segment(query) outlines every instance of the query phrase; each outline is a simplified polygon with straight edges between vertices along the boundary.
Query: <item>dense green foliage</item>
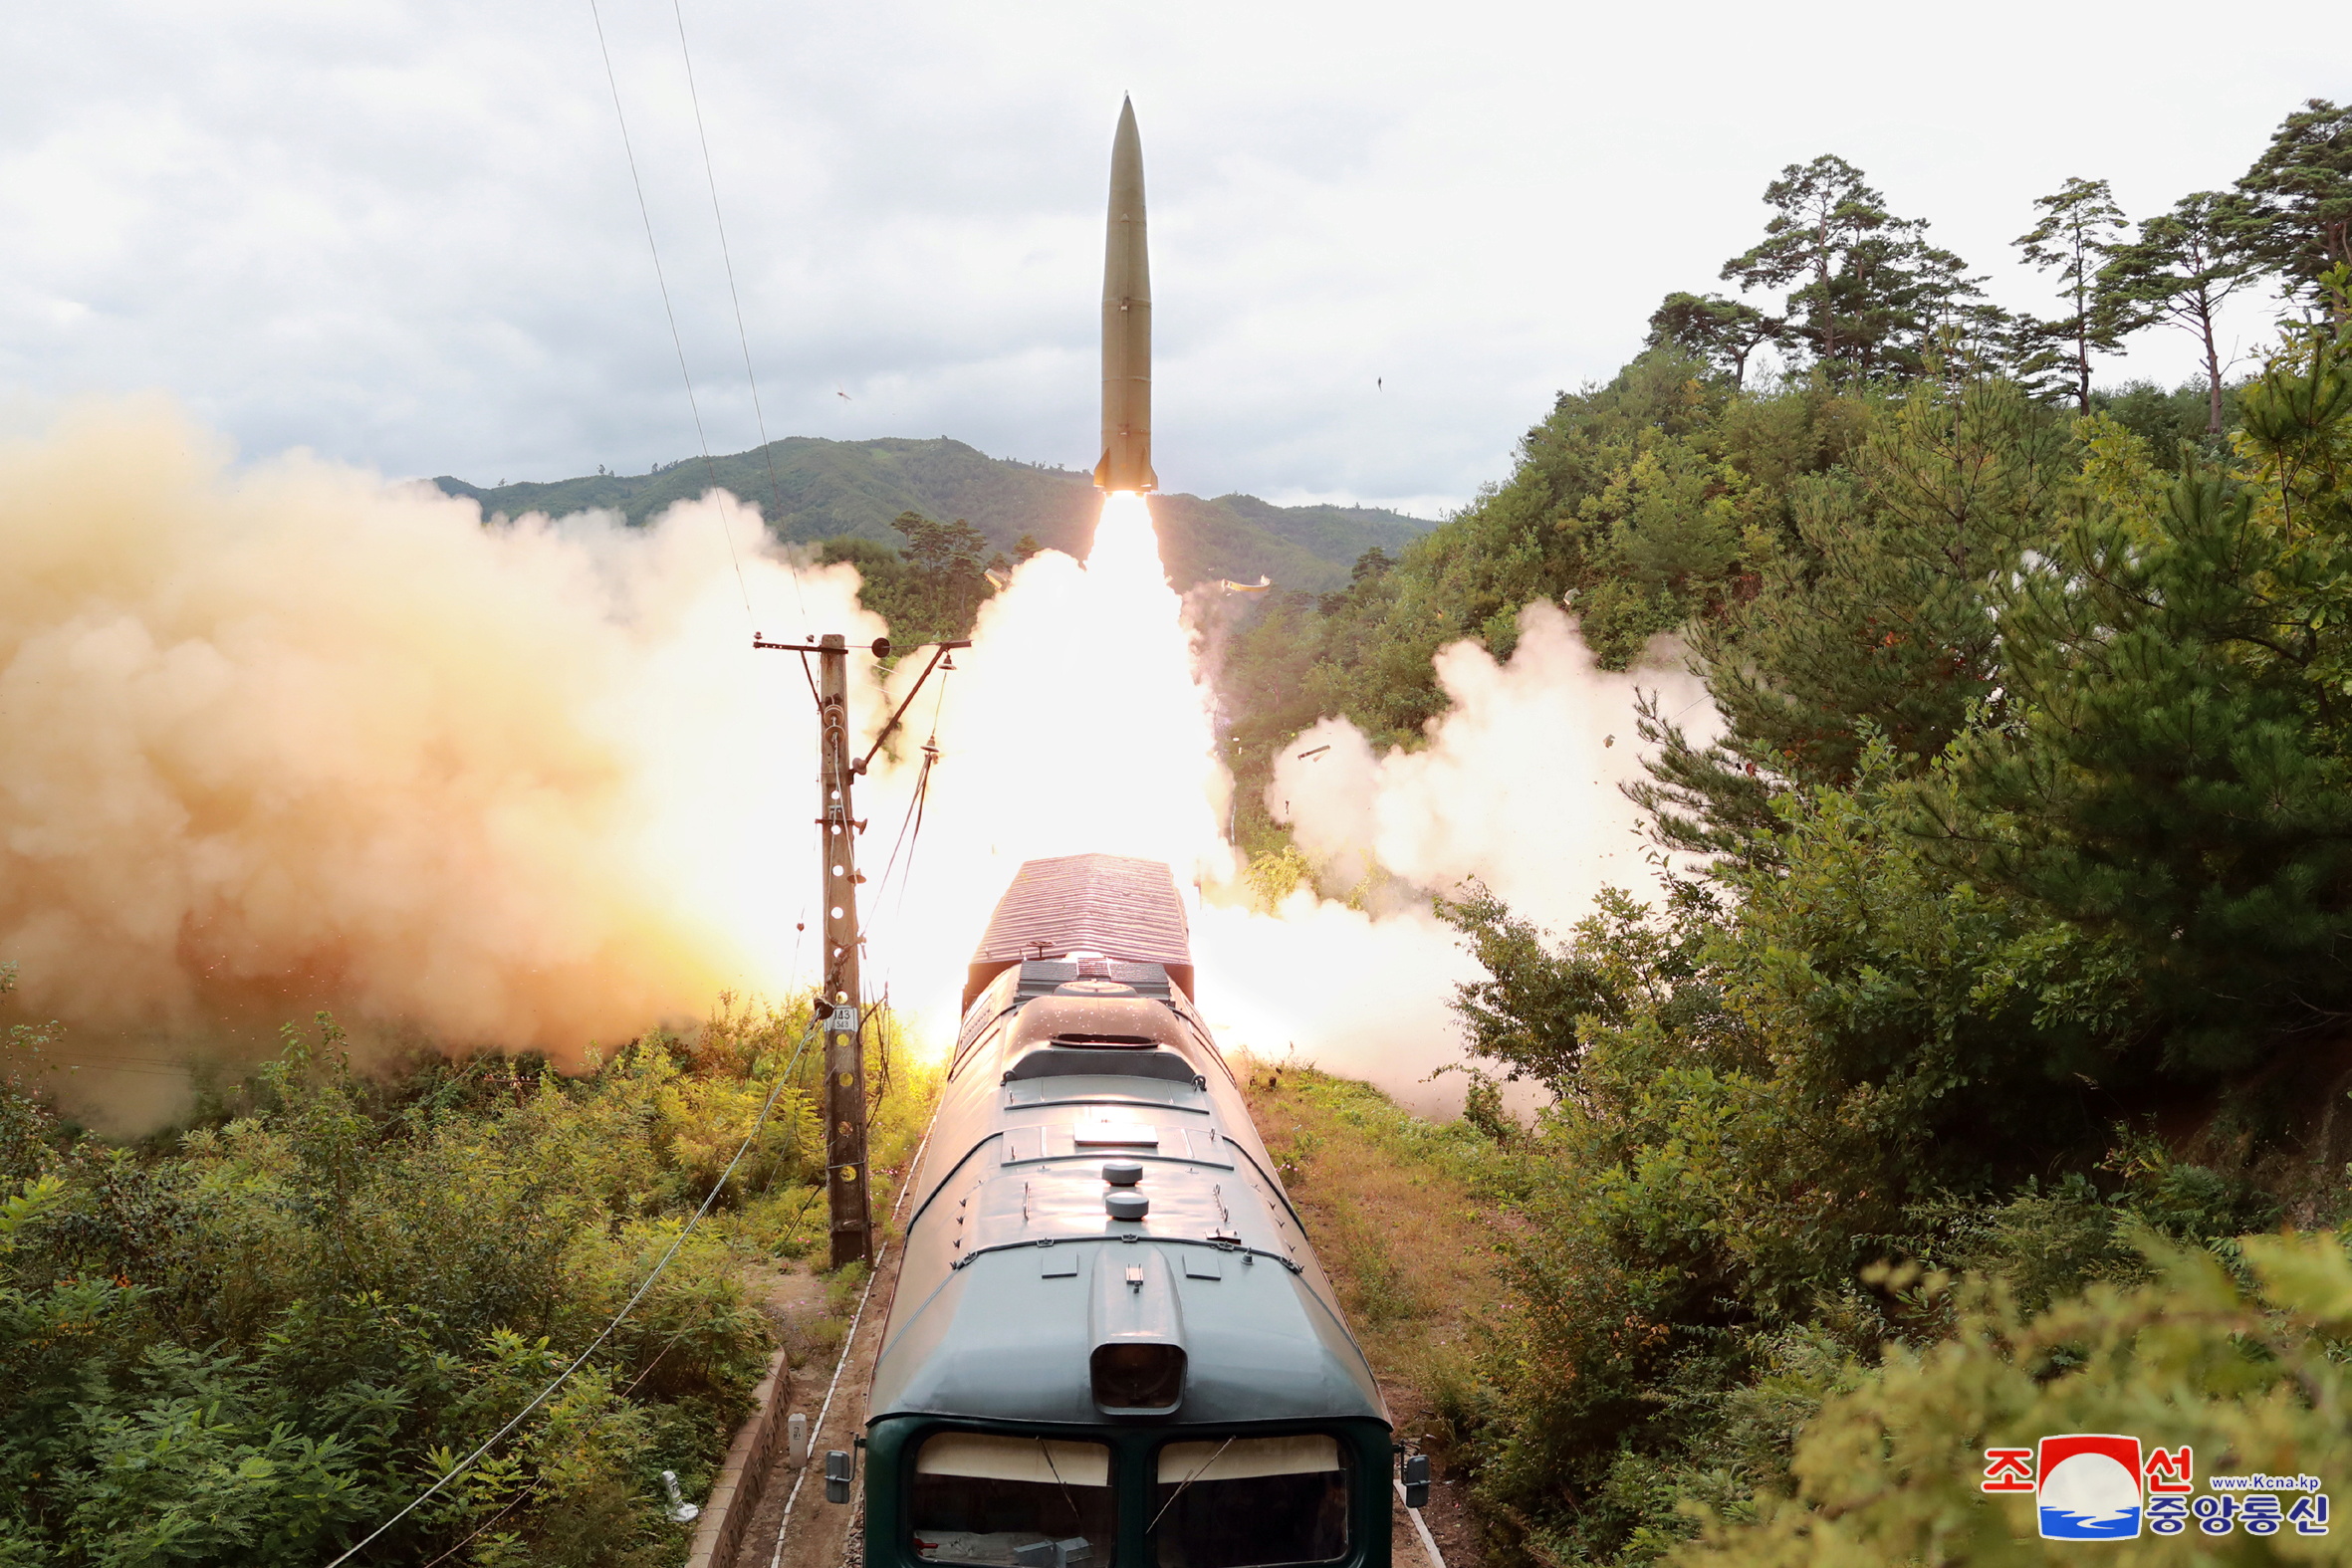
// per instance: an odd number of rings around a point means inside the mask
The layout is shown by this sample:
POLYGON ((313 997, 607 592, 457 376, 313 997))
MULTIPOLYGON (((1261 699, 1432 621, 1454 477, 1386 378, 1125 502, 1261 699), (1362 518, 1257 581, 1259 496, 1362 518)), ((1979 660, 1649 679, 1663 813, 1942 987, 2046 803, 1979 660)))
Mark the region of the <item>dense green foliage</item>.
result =
MULTIPOLYGON (((992 458, 957 440, 898 439, 844 442, 795 436, 752 451, 664 464, 644 476, 602 473, 569 480, 477 486, 446 476, 434 481, 445 493, 475 498, 486 515, 566 514, 595 507, 614 511, 640 525, 674 503, 699 497, 715 486, 758 508, 778 539, 803 545, 847 538, 895 549, 894 520, 905 514, 966 521, 986 538, 989 552, 1014 552, 1022 535, 1034 535, 1045 547, 1083 556, 1099 512, 1100 497, 1086 472, 992 458)), ((1330 506, 1280 507, 1239 493, 1215 498, 1170 494, 1154 497, 1153 508, 1171 574, 1182 588, 1217 579, 1254 580, 1264 573, 1290 588, 1320 592, 1343 581, 1348 562, 1368 548, 1397 549, 1429 525, 1383 509, 1330 506)))
POLYGON ((1497 1071, 1542 1073, 1561 1098, 1510 1152, 1539 1182, 1509 1265, 1525 1305, 1491 1345, 1484 1386, 1459 1403, 1457 1438, 1505 1543, 1562 1561, 1647 1561, 1693 1527, 1677 1505, 1703 1503, 1740 1514, 1759 1492, 1785 1485, 1788 1438, 1816 1402, 1913 1327, 1897 1294, 1860 1282, 1870 1264, 1898 1261, 1995 1271, 2043 1301, 2092 1277, 2135 1278, 2131 1228, 2151 1225, 2202 1242, 2268 1222, 2277 1205, 2247 1180, 2241 1150, 2222 1148, 2201 1165, 2116 1131, 2133 1107, 2114 1079, 2142 1006, 2130 966, 2106 945, 1999 895, 1954 882, 1907 826, 1895 757, 1879 742, 1861 757, 1853 786, 1783 792, 1770 851, 1656 910, 1619 900, 1556 949, 1489 903, 1454 911, 1492 977, 1465 997, 1478 1047, 1497 1071))
MULTIPOLYGON (((2043 201, 2036 245, 2066 286, 2064 315, 2025 327, 1906 290, 1942 266, 1848 166, 1828 158, 1785 174, 1765 241, 1740 263, 1791 295, 1776 340, 1808 366, 1761 385, 1738 352, 1770 323, 1672 297, 1647 350, 1610 383, 1560 397, 1506 480, 1395 560, 1366 557, 1347 589, 1278 601, 1232 638, 1223 676, 1246 793, 1275 746, 1324 712, 1407 746, 1441 706, 1429 655, 1463 636, 1506 654, 1529 599, 1568 603, 1600 659, 1623 668, 1666 631, 1696 655, 1726 728, 1703 745, 1650 711, 1651 782, 1633 791, 1684 868, 1650 894, 1616 893, 1572 933, 1544 933, 1478 891, 1443 907, 1485 971, 1457 1003, 1481 1072, 1539 1080, 1556 1098, 1529 1129, 1476 1102, 1518 1200, 1506 1265, 1518 1297, 1445 1412, 1492 1547, 1508 1562, 1643 1564, 1677 1552, 1732 1563, 2041 1560, 1999 1501, 1974 1491, 1981 1447, 2067 1431, 2140 1432, 2198 1444, 2205 1469, 2342 1470, 2347 1191, 2352 838, 2346 586, 2352 566, 2352 351, 2343 272, 2310 283, 2254 243, 2260 222, 2300 222, 2325 247, 2326 190, 2265 220, 2248 184, 2222 207, 2231 267, 2268 268, 2316 307, 2239 386, 2083 388, 2105 335, 2159 325, 2170 290, 2227 281, 2187 248, 2141 257, 2139 314, 2118 316, 2113 213, 2095 180, 2043 201), (2247 1237, 2287 1221, 2302 1239, 2247 1237)), ((2265 156, 2326 187, 2333 110, 2313 105, 2265 156)), ((1310 873, 1262 817, 1253 827, 1268 885, 1310 873)))
MULTIPOLYGON (((2036 1565, 2080 1560, 2081 1544, 2039 1541, 2026 1498, 1990 1501, 1976 1491, 1985 1450, 2030 1433, 2150 1433, 2241 1471, 2338 1477, 2352 1472, 2352 1438, 2345 1421, 2352 1380, 2342 1349, 2352 1329, 2352 1258, 2336 1235, 2247 1236, 2240 1245, 2244 1268, 2142 1233, 2136 1247, 2153 1277, 2138 1286, 2103 1284, 2047 1310, 2030 1310, 2014 1291, 1981 1282, 1954 1293, 1947 1278, 1878 1273, 1873 1283, 1900 1298, 1916 1325, 1888 1341, 1883 1368, 1860 1386, 1834 1395, 1806 1425, 1790 1466, 1796 1497, 1766 1501, 1761 1527, 1718 1526, 1683 1562, 1722 1568, 1801 1564, 1861 1568, 1897 1562, 2036 1565)), ((2245 1534, 2225 1542, 2152 1536, 2090 1548, 2119 1563, 2341 1561, 2340 1540, 2288 1531, 2266 1537, 2245 1534)))
MULTIPOLYGON (((1772 1517, 1769 1561, 1834 1560, 1829 1525, 1761 1500, 1803 1483, 1815 1500, 1847 1495, 1823 1458, 1788 1469, 1791 1438, 1823 1398, 1855 1390, 1806 1440, 1826 1456, 1899 1407, 1911 1366, 1955 1326, 1870 1269, 1969 1268, 1999 1281, 2011 1328, 1971 1328, 1976 1379, 2032 1314, 2097 1280, 2134 1288, 2148 1269, 2135 1234, 2219 1247, 2290 1211, 2306 1224, 2352 1219, 2315 1107, 2342 1100, 2347 841, 2339 552, 2351 546, 2352 338, 2298 336, 2243 393, 2233 469, 2162 474, 2139 439, 2105 415, 2066 430, 2009 385, 1926 386, 1872 408, 1840 465, 1812 476, 1783 532, 1751 545, 1756 586, 1692 627, 1730 733, 1703 751, 1653 719, 1664 748, 1649 798, 1666 840, 1721 855, 1653 908, 1618 895, 1558 947, 1487 897, 1447 908, 1488 974, 1461 997, 1475 1051, 1495 1072, 1539 1077, 1559 1098, 1531 1135, 1501 1150, 1539 1183, 1510 1266, 1524 1302, 1453 1414, 1499 1543, 1542 1561, 1649 1561, 1697 1526, 1689 1509, 1772 1517)), ((1885 1502, 1880 1546, 1911 1530, 2005 1531, 2006 1527, 1885 1502)), ((2067 1325, 2149 1315, 2139 1296, 2123 1307, 2071 1304, 2067 1325)), ((1942 1456, 1983 1435, 1998 1406, 1929 1445, 1942 1456)), ((2239 1468, 2275 1459, 2275 1447, 2214 1452, 2239 1468)), ((1968 1484, 1959 1470, 1908 1483, 1940 1497, 1968 1484)), ((2255 1398, 2225 1378, 2184 1404, 2255 1398)), ((2231 1430, 2237 1418, 2206 1409, 2182 1430, 2231 1430)), ((2309 1406, 2247 1422, 2310 1427, 2309 1406)), ((1764 1555, 1726 1524, 1722 1552, 1764 1555)))
MULTIPOLYGON (((1806 482, 1839 462, 1868 420, 1868 402, 1812 383, 1742 396, 1694 359, 1669 346, 1646 353, 1606 386, 1559 396, 1549 417, 1527 436, 1515 474, 1396 558, 1366 554, 1347 588, 1320 597, 1280 595, 1229 643, 1220 681, 1234 719, 1230 752, 1245 811, 1255 812, 1273 749, 1323 713, 1345 714, 1380 742, 1409 742, 1444 705, 1430 674, 1430 658, 1444 643, 1475 636, 1502 657, 1516 644, 1520 607, 1536 599, 1564 600, 1578 610, 1586 639, 1605 663, 1621 667, 1659 633, 1719 609, 1741 591, 1760 542, 1785 530, 1806 482)), ((1267 832, 1262 814, 1244 831, 1267 832)))
POLYGON ((1014 557, 991 551, 988 539, 960 518, 943 525, 911 511, 900 516, 892 527, 906 539, 903 552, 853 537, 824 541, 818 549, 822 562, 845 561, 859 568, 859 603, 887 621, 893 643, 902 648, 970 635, 980 606, 997 590, 1017 557, 1025 560, 1043 547, 1026 534, 1015 546, 1014 557))
MULTIPOLYGON (((285 1053, 253 1082, 145 1149, 110 1148, 60 1123, 31 1078, 0 1085, 0 1564, 317 1566, 389 1516, 520 1412, 622 1306, 723 1171, 806 1030, 806 1008, 727 1014, 688 1038, 650 1037, 566 1078, 533 1058, 428 1059, 389 1076, 354 1073, 330 1022, 314 1038, 289 1031, 285 1053)), ((797 1069, 711 1217, 584 1369, 471 1471, 357 1558, 367 1563, 653 1564, 682 1560, 688 1533, 665 1517, 664 1468, 697 1496, 709 1482, 769 1351, 768 1323, 741 1283, 739 1258, 795 1254, 822 1236, 822 1138, 812 1110, 814 1056, 797 1069)))

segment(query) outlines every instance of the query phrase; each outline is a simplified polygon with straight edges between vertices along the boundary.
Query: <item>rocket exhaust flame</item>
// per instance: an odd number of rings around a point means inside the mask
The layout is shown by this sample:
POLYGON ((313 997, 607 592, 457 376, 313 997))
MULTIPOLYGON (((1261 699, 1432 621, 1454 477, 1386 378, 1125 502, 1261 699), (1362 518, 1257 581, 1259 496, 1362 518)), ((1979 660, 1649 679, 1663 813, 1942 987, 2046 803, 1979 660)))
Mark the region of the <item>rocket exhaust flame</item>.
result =
MULTIPOLYGON (((1166 580, 1147 505, 1137 494, 1107 495, 1087 561, 1048 551, 1019 565, 1005 590, 983 605, 970 650, 939 712, 942 763, 928 805, 919 873, 903 904, 895 891, 879 909, 870 951, 893 971, 899 996, 918 983, 952 1000, 963 954, 1019 864, 1028 859, 1092 851, 1133 855, 1168 862, 1182 884, 1228 877, 1232 861, 1219 831, 1231 787, 1215 750, 1211 696, 1197 675, 1195 638, 1184 623, 1182 600, 1166 580)), ((919 763, 910 746, 891 768, 878 767, 868 796, 876 819, 892 820, 919 763)))

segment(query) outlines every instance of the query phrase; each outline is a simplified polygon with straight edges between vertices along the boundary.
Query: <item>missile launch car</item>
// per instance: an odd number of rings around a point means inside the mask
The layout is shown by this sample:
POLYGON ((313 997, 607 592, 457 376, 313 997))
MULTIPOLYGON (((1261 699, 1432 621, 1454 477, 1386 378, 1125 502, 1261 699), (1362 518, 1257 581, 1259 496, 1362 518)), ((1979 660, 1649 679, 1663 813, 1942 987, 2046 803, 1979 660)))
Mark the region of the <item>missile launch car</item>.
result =
MULTIPOLYGON (((997 908, 969 971, 962 1025, 928 1147, 910 1179, 903 1258, 877 1361, 862 1444, 868 1568, 926 1563, 1253 1568, 1281 1564, 1388 1564, 1394 1433, 1380 1393, 1249 1116, 1241 1090, 1195 1009, 1185 911, 1168 869, 1157 862, 1087 854, 1027 863, 997 908)), ((847 1497, 850 1455, 828 1456, 831 1495, 847 1497)))

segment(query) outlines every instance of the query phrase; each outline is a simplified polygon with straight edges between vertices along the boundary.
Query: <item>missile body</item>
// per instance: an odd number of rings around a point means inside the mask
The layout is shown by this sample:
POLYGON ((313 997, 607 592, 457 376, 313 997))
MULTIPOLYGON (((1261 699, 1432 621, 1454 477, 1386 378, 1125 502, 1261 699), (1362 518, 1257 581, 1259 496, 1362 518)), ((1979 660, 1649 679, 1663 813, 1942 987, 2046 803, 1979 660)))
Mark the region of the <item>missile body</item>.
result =
POLYGON ((1139 135, 1130 100, 1123 105, 1113 143, 1102 305, 1102 455, 1092 477, 1104 491, 1152 492, 1157 488, 1150 455, 1151 315, 1143 177, 1139 135))

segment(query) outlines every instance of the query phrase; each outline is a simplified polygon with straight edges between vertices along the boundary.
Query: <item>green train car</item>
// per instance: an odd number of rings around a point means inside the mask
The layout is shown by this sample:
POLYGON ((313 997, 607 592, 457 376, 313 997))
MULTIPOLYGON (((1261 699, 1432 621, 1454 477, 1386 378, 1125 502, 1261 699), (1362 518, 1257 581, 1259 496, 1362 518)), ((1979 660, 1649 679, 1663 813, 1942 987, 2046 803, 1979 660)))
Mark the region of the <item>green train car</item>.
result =
MULTIPOLYGON (((1394 1433, 1380 1393, 1249 1117, 1242 1093, 1195 1008, 1185 910, 1167 867, 1155 862, 1089 854, 1027 863, 999 905, 970 968, 963 1024, 926 1152, 911 1180, 904 1250, 860 1440, 868 1568, 944 1563, 1103 1568, 1259 1568, 1295 1564, 1389 1564, 1394 1433)), ((842 1452, 827 1456, 829 1496, 846 1501, 858 1464, 842 1452)), ((1426 1490, 1424 1461, 1410 1464, 1408 1495, 1426 1490)))

